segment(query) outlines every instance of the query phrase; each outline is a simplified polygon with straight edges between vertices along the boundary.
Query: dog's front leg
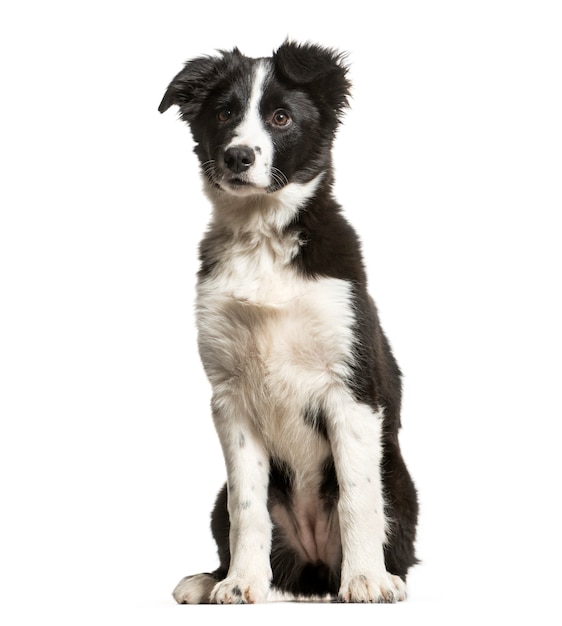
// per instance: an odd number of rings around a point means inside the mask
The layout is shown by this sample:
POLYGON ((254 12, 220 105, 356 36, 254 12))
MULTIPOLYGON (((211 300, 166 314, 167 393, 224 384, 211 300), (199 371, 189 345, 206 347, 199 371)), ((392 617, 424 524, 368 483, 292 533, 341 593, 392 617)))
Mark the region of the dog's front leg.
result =
POLYGON ((405 598, 405 585, 401 579, 388 573, 385 566, 383 549, 386 529, 381 474, 382 446, 381 442, 382 424, 382 412, 375 412, 366 405, 358 403, 344 395, 333 400, 329 413, 329 435, 339 486, 338 512, 341 532, 342 550, 342 563, 339 599, 344 602, 395 602, 405 598))
POLYGON ((227 470, 228 506, 230 525, 229 541, 231 558, 227 577, 216 585, 211 594, 211 602, 231 604, 261 602, 266 601, 271 579, 270 551, 272 525, 267 506, 269 473, 269 458, 264 446, 242 409, 232 414, 233 402, 228 411, 215 406, 213 412, 216 429, 221 442, 227 470))

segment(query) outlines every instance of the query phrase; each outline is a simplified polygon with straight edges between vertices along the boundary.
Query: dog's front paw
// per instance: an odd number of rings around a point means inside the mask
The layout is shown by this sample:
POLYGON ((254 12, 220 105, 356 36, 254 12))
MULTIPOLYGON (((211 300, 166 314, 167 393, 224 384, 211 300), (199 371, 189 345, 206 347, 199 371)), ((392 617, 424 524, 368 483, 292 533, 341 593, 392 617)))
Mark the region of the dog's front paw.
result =
POLYGON ((385 572, 380 576, 373 576, 357 575, 352 577, 348 580, 342 582, 338 596, 338 600, 342 602, 359 603, 392 603, 404 600, 406 597, 406 586, 403 580, 397 576, 385 572))
POLYGON ((251 581, 236 577, 227 577, 226 579, 216 584, 211 594, 211 602, 219 604, 249 604, 258 603, 266 601, 269 588, 269 584, 255 581, 251 581))

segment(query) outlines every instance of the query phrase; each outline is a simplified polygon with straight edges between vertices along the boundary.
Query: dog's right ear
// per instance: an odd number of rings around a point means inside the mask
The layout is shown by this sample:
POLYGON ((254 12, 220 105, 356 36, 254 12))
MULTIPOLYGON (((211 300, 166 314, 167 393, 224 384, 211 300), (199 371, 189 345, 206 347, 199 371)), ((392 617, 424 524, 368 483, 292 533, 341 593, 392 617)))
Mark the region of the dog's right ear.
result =
POLYGON ((191 121, 197 114, 208 90, 209 82, 212 78, 216 64, 216 59, 209 57, 200 57, 187 62, 182 70, 173 78, 166 91, 158 109, 160 113, 164 113, 173 105, 178 105, 181 117, 187 122, 191 121))
POLYGON ((205 56, 188 61, 180 72, 174 78, 168 87, 158 109, 162 114, 173 105, 178 105, 182 119, 189 123, 198 115, 210 90, 219 78, 221 59, 217 57, 205 56))

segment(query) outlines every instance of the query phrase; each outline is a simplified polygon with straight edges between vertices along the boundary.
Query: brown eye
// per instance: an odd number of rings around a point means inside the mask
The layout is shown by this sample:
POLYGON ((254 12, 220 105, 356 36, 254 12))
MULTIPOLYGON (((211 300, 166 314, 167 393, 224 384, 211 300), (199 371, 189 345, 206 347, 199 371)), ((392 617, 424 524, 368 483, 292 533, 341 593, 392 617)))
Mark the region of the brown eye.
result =
POLYGON ((217 119, 221 122, 225 122, 230 118, 231 114, 231 109, 227 107, 225 107, 217 111, 217 119))
POLYGON ((292 120, 288 113, 284 109, 279 109, 275 111, 272 117, 272 124, 279 127, 284 127, 290 124, 292 120))

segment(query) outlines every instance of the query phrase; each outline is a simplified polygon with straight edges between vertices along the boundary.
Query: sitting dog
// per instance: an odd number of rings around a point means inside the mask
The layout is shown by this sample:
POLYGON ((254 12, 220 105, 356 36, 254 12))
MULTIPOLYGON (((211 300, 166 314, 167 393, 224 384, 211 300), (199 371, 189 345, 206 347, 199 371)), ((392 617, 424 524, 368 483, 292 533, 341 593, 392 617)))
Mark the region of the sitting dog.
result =
POLYGON ((172 594, 179 603, 250 603, 266 601, 270 588, 301 597, 326 597, 345 602, 394 602, 406 598, 406 573, 416 561, 414 546, 418 511, 417 494, 399 449, 401 374, 379 322, 374 302, 369 296, 359 240, 333 196, 332 143, 351 89, 343 54, 323 47, 286 41, 270 58, 248 58, 236 49, 190 60, 171 82, 159 107, 160 113, 177 104, 182 119, 190 126, 206 192, 213 206, 212 220, 201 243, 196 306, 199 354, 212 386, 212 414, 224 455, 228 481, 217 497, 211 523, 221 565, 214 572, 185 577, 172 594))

